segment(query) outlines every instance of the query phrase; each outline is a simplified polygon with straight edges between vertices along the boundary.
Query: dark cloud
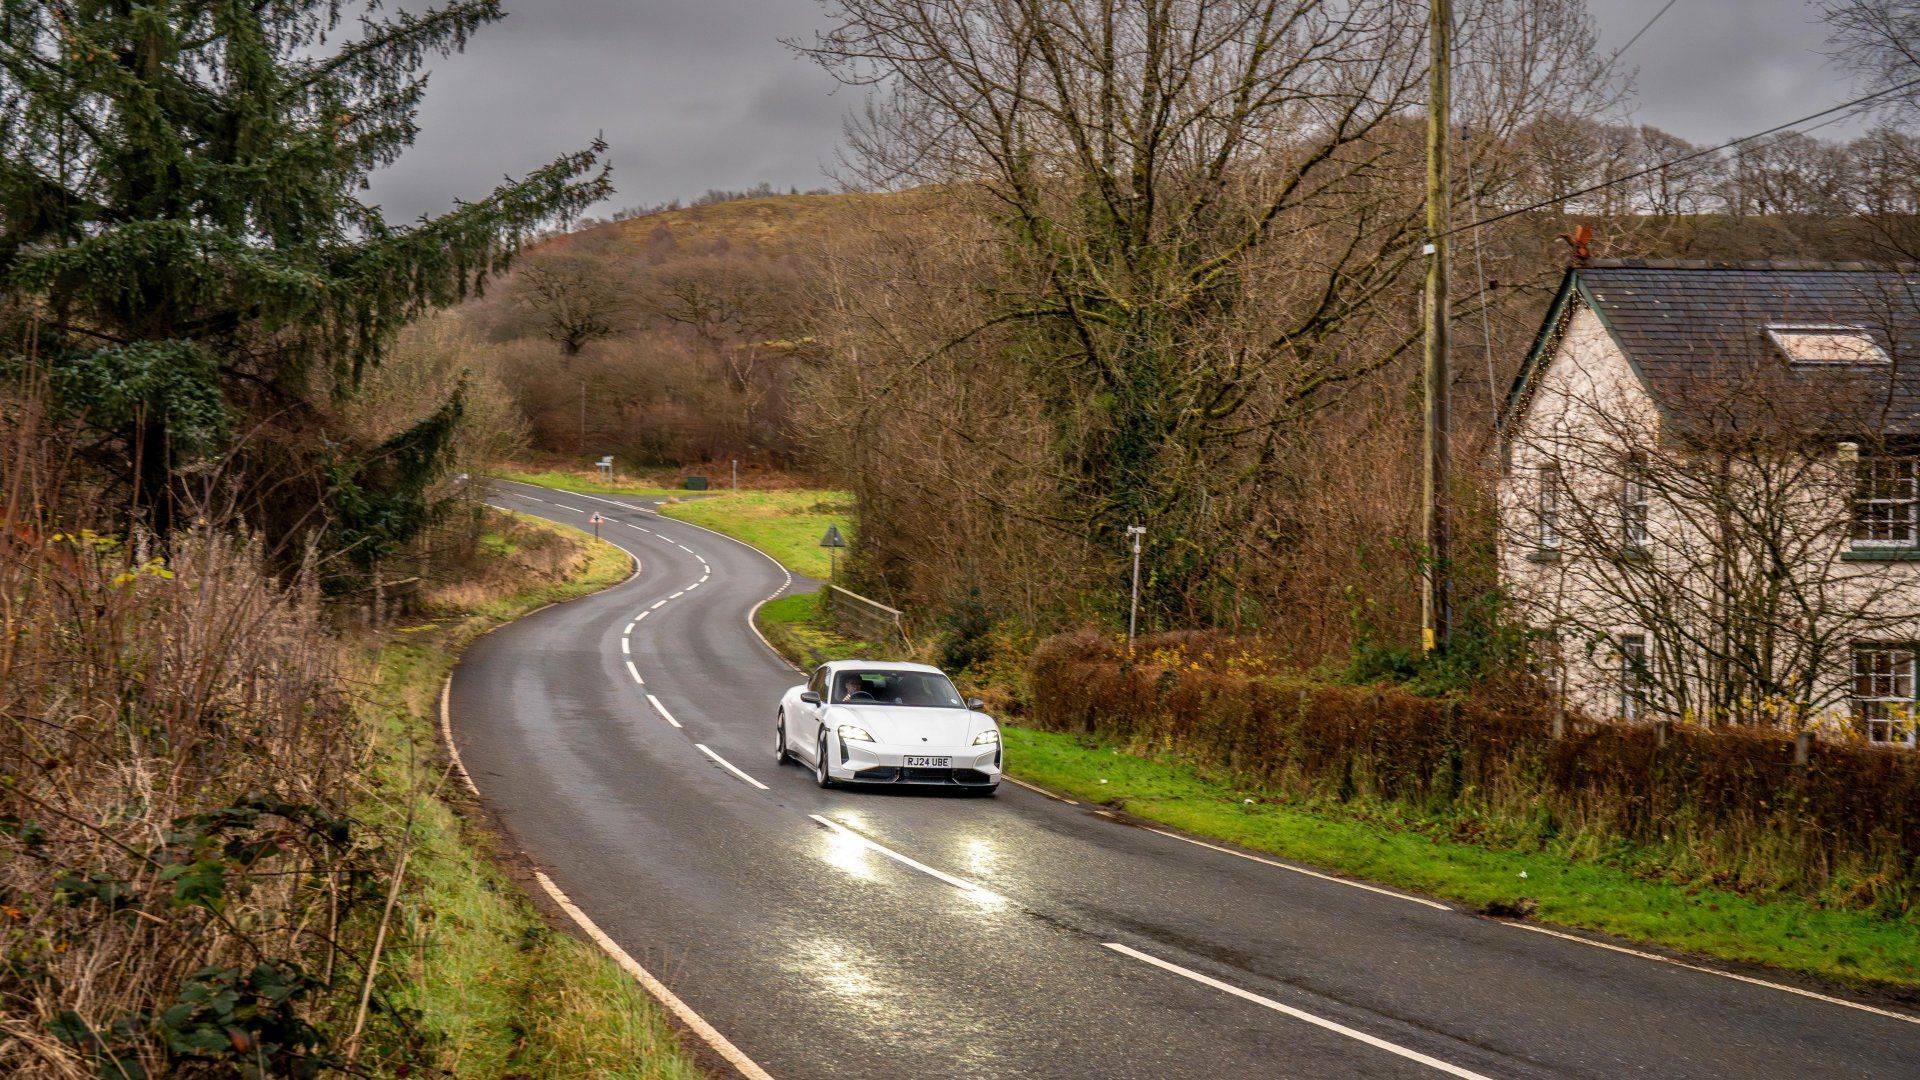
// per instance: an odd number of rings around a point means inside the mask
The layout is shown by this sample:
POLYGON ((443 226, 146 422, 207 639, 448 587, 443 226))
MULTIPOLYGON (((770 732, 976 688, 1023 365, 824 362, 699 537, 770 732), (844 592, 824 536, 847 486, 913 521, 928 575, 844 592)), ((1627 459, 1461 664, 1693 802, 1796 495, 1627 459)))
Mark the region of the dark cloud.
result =
MULTIPOLYGON (((478 34, 467 53, 435 64, 418 144, 399 164, 376 178, 373 195, 396 220, 445 209, 454 199, 482 197, 503 174, 519 175, 603 133, 610 145, 619 193, 606 208, 686 198, 712 188, 743 188, 765 180, 779 188, 822 186, 834 161, 842 116, 859 100, 779 43, 782 37, 805 38, 822 25, 816 0, 509 0, 510 17, 478 34)), ((1810 113, 1850 97, 1848 82, 1824 55, 1823 32, 1806 0, 1680 0, 1621 61, 1637 71, 1636 118, 1699 142, 1718 141, 1810 113)), ((1666 0, 1589 0, 1609 51, 1624 43, 1666 0)))

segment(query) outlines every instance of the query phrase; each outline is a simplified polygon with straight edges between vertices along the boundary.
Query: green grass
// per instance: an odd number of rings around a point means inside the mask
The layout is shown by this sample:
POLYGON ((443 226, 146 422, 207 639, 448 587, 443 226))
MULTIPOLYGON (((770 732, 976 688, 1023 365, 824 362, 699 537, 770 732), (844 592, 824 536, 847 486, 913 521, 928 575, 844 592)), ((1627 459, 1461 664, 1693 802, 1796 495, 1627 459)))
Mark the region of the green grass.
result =
POLYGON ((825 580, 830 568, 830 553, 818 544, 831 523, 850 541, 853 521, 851 496, 844 492, 813 489, 720 492, 706 498, 662 505, 659 511, 665 516, 713 529, 755 546, 794 572, 825 580))
POLYGON ((1083 800, 1116 806, 1137 816, 1367 880, 1415 890, 1480 908, 1530 899, 1537 902, 1536 920, 1596 930, 1685 952, 1766 965, 1853 985, 1908 989, 1920 987, 1920 925, 1788 899, 1754 900, 1737 894, 1645 880, 1617 867, 1550 854, 1501 850, 1441 839, 1317 808, 1270 800, 1268 792, 1213 780, 1186 766, 1124 753, 1094 738, 1009 727, 1006 731, 1008 770, 1023 779, 1083 800))
MULTIPOLYGON (((490 833, 467 826, 455 805, 466 793, 435 765, 438 694, 462 647, 484 631, 544 604, 583 595, 624 579, 632 569, 625 553, 562 526, 544 526, 578 536, 591 553, 583 571, 570 580, 524 589, 396 634, 372 653, 373 693, 364 711, 377 749, 372 798, 363 813, 397 836, 412 815, 407 888, 387 958, 400 985, 392 993, 397 1005, 412 1012, 413 1039, 423 1042, 442 1068, 461 1077, 572 1077, 693 1078, 700 1074, 672 1034, 657 1003, 596 947, 549 927, 518 886, 496 863, 490 833)), ((514 543, 496 534, 481 546, 498 558, 514 543)))
POLYGON ((821 597, 818 593, 792 595, 768 602, 759 608, 755 618, 761 632, 776 649, 804 671, 830 661, 884 655, 887 650, 841 634, 829 624, 821 611, 821 597))
POLYGON ((498 479, 589 494, 629 495, 639 497, 670 497, 689 494, 683 490, 620 480, 609 483, 600 479, 595 472, 550 469, 541 471, 498 470, 494 474, 498 479))

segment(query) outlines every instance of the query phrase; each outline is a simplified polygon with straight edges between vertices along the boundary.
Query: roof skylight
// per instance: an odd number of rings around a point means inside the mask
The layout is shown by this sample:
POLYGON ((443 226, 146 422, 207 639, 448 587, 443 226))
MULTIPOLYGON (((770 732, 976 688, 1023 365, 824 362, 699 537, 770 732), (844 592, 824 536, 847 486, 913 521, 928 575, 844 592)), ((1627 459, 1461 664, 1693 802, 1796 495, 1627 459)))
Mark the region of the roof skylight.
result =
POLYGON ((1776 324, 1765 327, 1768 337, 1791 363, 1809 365, 1868 365, 1889 363, 1890 359, 1867 327, 1855 325, 1809 325, 1776 324))

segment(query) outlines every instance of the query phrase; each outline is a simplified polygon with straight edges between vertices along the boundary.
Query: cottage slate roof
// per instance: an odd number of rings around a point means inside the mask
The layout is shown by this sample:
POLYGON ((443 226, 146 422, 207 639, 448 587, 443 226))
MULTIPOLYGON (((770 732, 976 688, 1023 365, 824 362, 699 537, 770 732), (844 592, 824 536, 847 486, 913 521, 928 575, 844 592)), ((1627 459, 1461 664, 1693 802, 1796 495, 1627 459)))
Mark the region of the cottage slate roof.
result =
POLYGON ((1870 388, 1887 435, 1920 435, 1920 267, 1879 268, 1857 263, 1717 263, 1641 260, 1595 260, 1568 269, 1557 297, 1510 394, 1508 413, 1524 406, 1530 378, 1558 345, 1558 329, 1577 301, 1592 308, 1648 388, 1658 406, 1670 416, 1684 416, 1689 399, 1702 385, 1753 365, 1776 365, 1806 380, 1855 380, 1851 385, 1870 388), (1864 326, 1892 360, 1886 365, 1791 365, 1766 334, 1767 326, 1784 324, 1864 326))

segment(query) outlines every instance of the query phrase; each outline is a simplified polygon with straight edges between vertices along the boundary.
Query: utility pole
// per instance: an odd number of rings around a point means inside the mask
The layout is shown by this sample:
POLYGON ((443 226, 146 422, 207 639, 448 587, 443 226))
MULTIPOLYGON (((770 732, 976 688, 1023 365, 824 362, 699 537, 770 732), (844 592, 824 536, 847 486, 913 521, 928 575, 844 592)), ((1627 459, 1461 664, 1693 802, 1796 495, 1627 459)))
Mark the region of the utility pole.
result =
POLYGON ((579 430, 577 450, 584 450, 584 439, 586 427, 587 407, 587 384, 584 380, 580 382, 580 399, 579 430))
POLYGON ((1141 570, 1142 540, 1146 531, 1143 526, 1133 525, 1127 527, 1126 531, 1132 542, 1132 582, 1127 645, 1130 656, 1137 630, 1137 620, 1141 570))
POLYGON ((1422 652, 1445 649, 1451 632, 1449 486, 1449 353, 1447 240, 1450 194, 1449 140, 1451 51, 1451 0, 1430 0, 1430 37, 1427 159, 1427 270, 1425 294, 1424 385, 1425 412, 1423 490, 1426 565, 1422 578, 1422 652))

